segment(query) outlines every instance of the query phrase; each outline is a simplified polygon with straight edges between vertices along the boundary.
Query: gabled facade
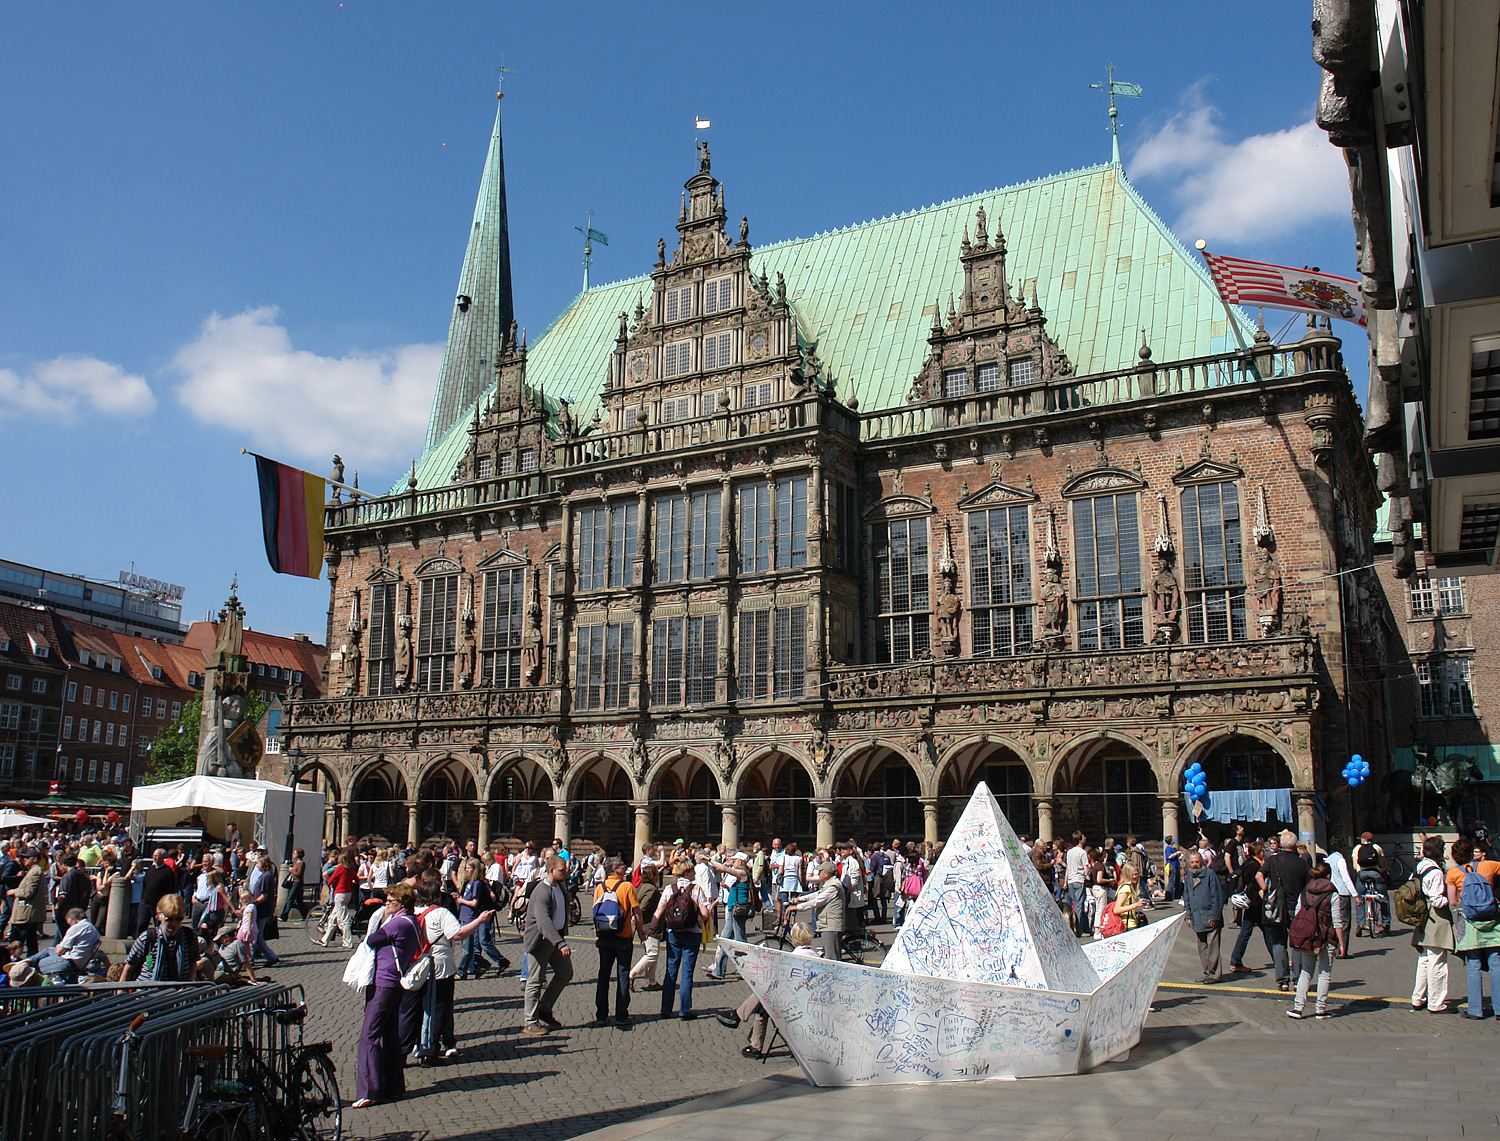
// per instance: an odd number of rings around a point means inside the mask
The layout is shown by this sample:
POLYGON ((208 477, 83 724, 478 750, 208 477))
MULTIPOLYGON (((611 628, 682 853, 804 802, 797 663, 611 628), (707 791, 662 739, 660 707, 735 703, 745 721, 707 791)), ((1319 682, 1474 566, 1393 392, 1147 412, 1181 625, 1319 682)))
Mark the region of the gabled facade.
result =
POLYGON ((1376 703, 1347 678, 1379 660, 1365 630, 1343 626, 1340 570, 1366 565, 1376 495, 1338 342, 1322 327, 1280 347, 1259 331, 1249 353, 1221 351, 1230 334, 1205 277, 1111 166, 756 250, 745 217, 734 227, 705 145, 680 201, 673 248, 661 241, 649 275, 584 293, 532 348, 507 336, 482 393, 389 496, 328 505, 332 656, 327 698, 293 703, 289 733, 341 811, 333 829, 343 836, 581 838, 624 853, 652 838, 940 838, 978 781, 986 780, 1020 833, 1178 834, 1181 771, 1198 759, 1216 786, 1312 834, 1317 800, 1351 748, 1371 756, 1376 703))

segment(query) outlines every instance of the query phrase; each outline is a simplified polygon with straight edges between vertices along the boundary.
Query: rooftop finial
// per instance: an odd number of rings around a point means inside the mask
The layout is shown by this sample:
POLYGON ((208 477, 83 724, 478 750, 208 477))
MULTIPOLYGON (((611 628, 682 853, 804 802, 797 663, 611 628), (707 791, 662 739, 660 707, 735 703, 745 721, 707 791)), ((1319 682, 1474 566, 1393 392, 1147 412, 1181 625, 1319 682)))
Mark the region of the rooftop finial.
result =
POLYGON ((504 66, 502 57, 502 64, 495 69, 500 77, 497 83, 497 99, 503 99, 503 81, 505 76, 509 74, 518 74, 517 69, 511 68, 504 66))
POLYGON ((1118 142, 1118 112, 1115 97, 1126 97, 1141 98, 1143 89, 1136 83, 1118 82, 1113 79, 1113 63, 1109 62, 1107 72, 1108 78, 1105 84, 1090 84, 1089 88, 1104 91, 1109 95, 1109 128, 1112 138, 1112 163, 1117 166, 1121 165, 1121 160, 1118 142))

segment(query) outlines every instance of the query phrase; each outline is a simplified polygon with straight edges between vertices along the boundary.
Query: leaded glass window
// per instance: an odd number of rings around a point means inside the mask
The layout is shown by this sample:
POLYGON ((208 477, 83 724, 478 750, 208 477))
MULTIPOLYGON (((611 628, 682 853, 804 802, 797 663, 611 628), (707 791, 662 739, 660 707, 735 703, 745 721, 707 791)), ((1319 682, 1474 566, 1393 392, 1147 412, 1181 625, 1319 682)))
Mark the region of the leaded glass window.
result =
POLYGON ((654 513, 656 532, 655 558, 657 579, 661 582, 674 582, 711 577, 717 573, 720 524, 720 492, 714 489, 685 494, 663 496, 657 500, 654 513))
POLYGON ((971 629, 971 652, 975 657, 1011 655, 1028 649, 1032 640, 1033 618, 1028 507, 1022 505, 969 512, 968 526, 971 629))
POLYGON ((417 689, 428 692, 447 691, 454 688, 454 661, 458 596, 458 574, 448 574, 423 579, 421 588, 417 653, 417 689))
POLYGON ((631 622, 578 626, 575 666, 574 707, 581 711, 622 708, 628 705, 632 673, 634 627, 631 622))
POLYGON ((1195 643, 1243 640, 1246 636, 1246 613, 1240 513, 1236 486, 1231 481, 1185 488, 1182 493, 1183 561, 1188 640, 1195 643))
POLYGON ((1073 510, 1077 586, 1076 597, 1079 650, 1092 651, 1144 645, 1145 634, 1137 496, 1134 492, 1075 500, 1073 510))
POLYGON ((653 622, 653 650, 651 688, 652 704, 660 706, 699 705, 712 703, 715 697, 715 680, 718 646, 718 618, 714 615, 658 619, 653 622))
POLYGON ((480 644, 481 685, 503 688, 518 688, 522 682, 521 648, 524 625, 524 584, 527 571, 521 566, 485 572, 483 583, 483 610, 480 644))
POLYGON ((875 528, 873 547, 878 609, 876 648, 877 659, 886 662, 901 662, 927 656, 930 639, 929 565, 927 519, 892 520, 875 528))
POLYGON ((578 589, 584 591, 627 585, 634 581, 637 515, 635 502, 585 508, 578 511, 579 558, 578 589))

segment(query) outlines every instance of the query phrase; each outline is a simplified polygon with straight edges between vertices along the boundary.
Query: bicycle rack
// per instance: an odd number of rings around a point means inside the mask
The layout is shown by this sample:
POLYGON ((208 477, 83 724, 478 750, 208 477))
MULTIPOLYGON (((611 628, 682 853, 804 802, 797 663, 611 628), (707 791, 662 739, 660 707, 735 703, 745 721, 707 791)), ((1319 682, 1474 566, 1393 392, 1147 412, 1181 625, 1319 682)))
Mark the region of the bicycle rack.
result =
POLYGON ((276 1021, 277 1012, 302 1004, 301 987, 270 984, 232 988, 207 984, 133 984, 128 987, 66 986, 0 990, 0 1137, 47 1141, 103 1141, 112 1119, 125 1030, 138 1015, 145 1014, 127 1084, 128 1127, 138 1141, 176 1141, 194 1066, 184 1052, 189 1044, 235 1045, 221 1076, 236 1079, 252 1065, 247 1050, 266 1069, 272 1086, 288 1090, 294 1051, 293 1028, 276 1021))

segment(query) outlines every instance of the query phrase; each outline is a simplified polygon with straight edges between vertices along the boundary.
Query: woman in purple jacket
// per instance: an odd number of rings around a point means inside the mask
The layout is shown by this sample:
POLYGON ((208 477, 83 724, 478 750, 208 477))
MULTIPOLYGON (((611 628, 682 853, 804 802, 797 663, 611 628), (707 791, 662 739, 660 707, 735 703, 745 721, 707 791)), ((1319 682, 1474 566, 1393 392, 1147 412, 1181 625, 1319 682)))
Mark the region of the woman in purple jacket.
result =
POLYGON ((356 1099, 352 1108, 366 1108, 378 1102, 395 1100, 404 1096, 404 1066, 398 1029, 398 1014, 403 990, 400 984, 401 974, 411 966, 417 955, 420 938, 412 913, 415 897, 412 888, 403 882, 387 888, 384 916, 381 926, 368 936, 368 943, 376 952, 375 972, 372 985, 367 988, 363 1027, 358 1049, 356 1099))

